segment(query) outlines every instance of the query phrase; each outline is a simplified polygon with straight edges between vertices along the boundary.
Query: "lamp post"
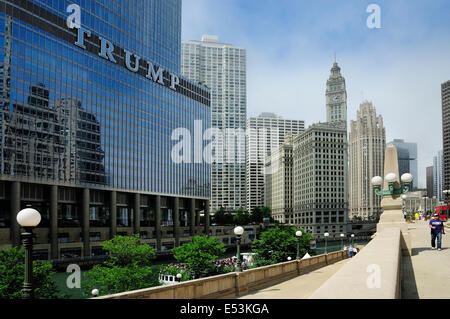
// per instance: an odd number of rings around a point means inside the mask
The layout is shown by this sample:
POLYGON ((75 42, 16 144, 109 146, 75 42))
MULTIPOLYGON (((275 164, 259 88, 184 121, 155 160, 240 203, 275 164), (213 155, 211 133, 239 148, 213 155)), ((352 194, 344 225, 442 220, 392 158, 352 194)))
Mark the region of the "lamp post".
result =
POLYGON ((325 242, 325 254, 327 254, 327 241, 329 234, 327 231, 325 234, 324 232, 325 242))
POLYGON ((178 282, 181 282, 182 274, 180 273, 179 272, 176 276, 178 282))
POLYGON ((297 252, 296 259, 299 260, 300 260, 300 241, 302 234, 302 233, 300 230, 296 232, 297 240, 297 252))
POLYGON ((239 226, 238 226, 234 228, 234 234, 236 235, 237 253, 237 261, 235 271, 238 272, 242 272, 241 262, 240 257, 240 243, 241 237, 244 232, 244 231, 243 227, 239 226))
POLYGON ((97 289, 93 289, 91 292, 91 294, 95 297, 97 297, 99 293, 99 290, 97 289))
POLYGON ((346 236, 342 233, 340 234, 341 240, 341 250, 343 250, 343 244, 344 236, 346 236))
POLYGON ((36 210, 32 208, 27 208, 22 210, 18 213, 16 218, 19 225, 23 227, 25 231, 22 235, 22 243, 25 250, 25 271, 24 282, 22 292, 22 297, 25 299, 30 299, 34 298, 33 287, 32 285, 33 277, 32 253, 33 249, 33 235, 32 230, 41 222, 41 217, 40 213, 36 210))
POLYGON ((354 239, 355 235, 353 234, 351 234, 352 242, 352 248, 354 245, 354 239))

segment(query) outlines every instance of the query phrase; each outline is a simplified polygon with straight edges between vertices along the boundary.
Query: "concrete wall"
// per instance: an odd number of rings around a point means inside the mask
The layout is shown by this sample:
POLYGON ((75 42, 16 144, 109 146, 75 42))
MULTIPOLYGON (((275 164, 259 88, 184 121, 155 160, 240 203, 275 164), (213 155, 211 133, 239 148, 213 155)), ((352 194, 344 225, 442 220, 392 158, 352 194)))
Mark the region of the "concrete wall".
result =
POLYGON ((263 288, 263 287, 275 284, 283 280, 289 279, 327 265, 347 258, 348 254, 347 251, 340 251, 322 255, 316 256, 303 260, 295 260, 268 266, 251 269, 238 273, 235 272, 222 275, 215 276, 183 282, 179 284, 167 286, 149 288, 94 298, 92 299, 204 299, 227 298, 233 298, 244 295, 250 291, 263 288))
POLYGON ((311 295, 310 299, 396 299, 401 297, 401 277, 402 237, 400 228, 390 228, 377 233, 374 239, 367 244, 357 255, 348 262, 332 277, 327 281, 315 292, 311 295))

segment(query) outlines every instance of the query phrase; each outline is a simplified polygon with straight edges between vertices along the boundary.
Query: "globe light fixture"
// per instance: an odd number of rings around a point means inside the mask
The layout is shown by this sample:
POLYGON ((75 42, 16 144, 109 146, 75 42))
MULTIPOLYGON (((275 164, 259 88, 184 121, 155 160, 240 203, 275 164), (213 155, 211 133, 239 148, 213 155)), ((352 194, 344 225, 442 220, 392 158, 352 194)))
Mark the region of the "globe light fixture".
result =
POLYGON ((176 276, 178 282, 181 282, 182 274, 180 273, 179 272, 176 276))
POLYGON ((341 239, 341 249, 343 250, 344 249, 343 246, 343 241, 345 236, 342 232, 340 235, 341 239))
POLYGON ((404 189, 398 188, 394 188, 397 180, 397 175, 394 173, 388 173, 384 178, 388 185, 388 189, 382 190, 382 184, 383 180, 380 176, 376 176, 372 178, 371 182, 374 188, 376 194, 381 196, 400 195, 409 192, 410 185, 413 179, 413 177, 410 173, 406 173, 401 176, 401 180, 404 184, 404 189))
POLYGON ((33 228, 37 226, 40 222, 41 221, 41 217, 40 213, 36 210, 32 208, 25 208, 18 213, 16 219, 19 225, 25 228, 29 227, 33 228))
POLYGON ((327 238, 329 237, 329 233, 327 232, 324 233, 325 243, 325 254, 327 254, 327 238))
POLYGON ((413 181, 413 177, 410 173, 406 173, 401 176, 401 181, 404 183, 411 183, 413 181))
POLYGON ((97 289, 93 289, 91 292, 91 293, 94 297, 98 296, 99 292, 99 290, 97 289))
POLYGON ((372 178, 371 182, 373 186, 381 186, 383 182, 383 181, 382 177, 378 176, 376 176, 372 178))
POLYGON ((238 236, 241 236, 244 232, 244 231, 243 227, 239 226, 238 226, 234 228, 234 234, 238 236))
POLYGON ((24 248, 25 252, 25 270, 23 287, 22 292, 22 297, 25 299, 33 299, 34 295, 33 288, 33 266, 32 262, 33 240, 33 229, 39 224, 41 220, 41 216, 39 212, 32 208, 26 208, 18 212, 16 219, 18 224, 24 228, 25 232, 21 234, 22 238, 22 244, 24 248))
POLYGON ((291 261, 292 258, 290 256, 286 259, 289 261, 291 261))
POLYGON ((390 173, 385 176, 385 180, 389 183, 393 183, 395 182, 397 177, 395 173, 390 173))

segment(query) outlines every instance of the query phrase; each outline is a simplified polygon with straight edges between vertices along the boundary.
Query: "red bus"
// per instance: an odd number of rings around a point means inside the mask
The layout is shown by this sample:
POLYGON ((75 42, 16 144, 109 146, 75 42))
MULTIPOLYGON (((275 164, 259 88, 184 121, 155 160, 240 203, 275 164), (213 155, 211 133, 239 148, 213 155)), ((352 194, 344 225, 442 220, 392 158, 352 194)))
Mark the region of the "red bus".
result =
POLYGON ((445 205, 441 206, 436 206, 436 213, 439 214, 440 218, 440 220, 445 221, 447 221, 449 216, 450 205, 445 205))

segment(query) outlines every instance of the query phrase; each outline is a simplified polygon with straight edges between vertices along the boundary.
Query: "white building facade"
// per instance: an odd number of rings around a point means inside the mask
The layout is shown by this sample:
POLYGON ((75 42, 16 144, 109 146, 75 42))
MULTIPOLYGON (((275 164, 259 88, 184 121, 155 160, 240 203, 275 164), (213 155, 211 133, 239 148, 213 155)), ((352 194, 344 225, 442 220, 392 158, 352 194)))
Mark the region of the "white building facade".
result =
POLYGON ((376 195, 371 183, 371 179, 375 176, 383 176, 386 139, 386 134, 381 114, 377 116, 376 111, 371 102, 365 101, 360 105, 360 109, 357 112, 356 121, 350 121, 349 147, 349 215, 350 219, 357 217, 366 220, 373 216, 375 217, 380 215, 382 211, 381 206, 381 197, 376 195))
POLYGON ((285 119, 272 113, 263 113, 257 117, 250 117, 247 121, 246 141, 247 145, 246 150, 246 187, 247 199, 246 208, 249 212, 255 207, 260 207, 264 206, 264 199, 265 195, 264 186, 264 175, 269 174, 276 173, 276 167, 272 166, 265 168, 264 163, 267 156, 274 150, 284 143, 286 134, 296 135, 304 131, 304 121, 285 119))
POLYGON ((293 194, 294 198, 293 209, 294 224, 298 225, 319 238, 323 238, 325 232, 330 233, 330 239, 334 238, 338 239, 341 233, 345 233, 348 214, 348 165, 348 146, 345 122, 336 122, 334 123, 324 123, 312 124, 305 132, 293 138, 293 194))
POLYGON ((246 199, 245 182, 246 178, 245 151, 245 135, 247 111, 246 92, 246 49, 228 44, 219 43, 218 36, 204 35, 201 41, 189 41, 182 43, 182 75, 187 78, 209 88, 211 92, 211 126, 214 130, 215 136, 212 140, 211 187, 211 211, 213 212, 221 208, 228 210, 233 210, 246 207, 246 199))
POLYGON ((435 196, 439 202, 441 202, 445 200, 445 196, 443 194, 443 150, 439 151, 438 152, 437 156, 434 156, 433 161, 433 196, 435 196))
POLYGON ((294 224, 293 215, 293 159, 292 136, 288 134, 284 143, 272 151, 270 155, 266 157, 265 167, 273 173, 264 175, 265 181, 265 205, 271 208, 272 215, 273 219, 282 223, 294 224))

